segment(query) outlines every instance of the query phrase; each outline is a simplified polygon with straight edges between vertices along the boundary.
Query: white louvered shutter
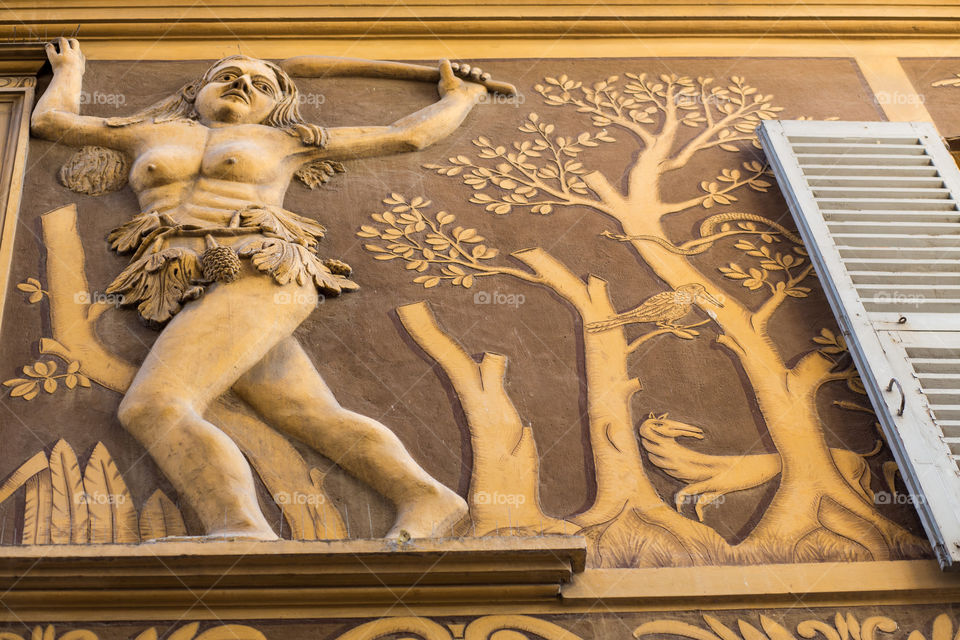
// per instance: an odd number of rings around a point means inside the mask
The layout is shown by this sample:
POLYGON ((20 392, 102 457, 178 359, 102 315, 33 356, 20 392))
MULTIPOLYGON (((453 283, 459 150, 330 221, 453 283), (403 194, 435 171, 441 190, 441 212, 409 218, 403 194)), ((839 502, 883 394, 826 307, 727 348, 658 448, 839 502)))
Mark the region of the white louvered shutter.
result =
POLYGON ((960 569, 960 291, 960 172, 934 127, 928 123, 872 122, 765 121, 757 131, 851 352, 941 566, 960 569))

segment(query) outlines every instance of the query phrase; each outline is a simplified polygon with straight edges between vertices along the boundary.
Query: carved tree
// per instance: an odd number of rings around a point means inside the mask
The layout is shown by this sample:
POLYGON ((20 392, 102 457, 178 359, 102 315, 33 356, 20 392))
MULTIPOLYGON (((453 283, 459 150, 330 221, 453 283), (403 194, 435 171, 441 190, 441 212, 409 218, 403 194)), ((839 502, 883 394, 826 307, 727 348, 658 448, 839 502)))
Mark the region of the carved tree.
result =
MULTIPOLYGON (((683 170, 696 154, 715 148, 739 154, 745 145, 758 146, 753 130, 763 120, 782 110, 738 76, 719 86, 712 79, 627 73, 623 84, 616 75, 587 87, 562 75, 534 88, 550 106, 583 113, 594 129, 574 136, 563 135, 533 112, 519 128, 525 138, 507 147, 478 136, 476 158, 459 155, 440 165, 426 165, 443 176, 458 176, 474 191, 469 201, 498 216, 521 210, 546 216, 570 209, 590 210, 611 223, 605 238, 625 243, 654 272, 669 293, 694 283, 702 286, 703 295, 688 299, 710 318, 682 326, 667 320, 630 342, 621 326, 598 331, 599 324, 615 316, 606 281, 592 274, 584 281, 541 248, 511 253, 522 268, 505 263, 474 229, 457 226, 450 212, 427 213, 430 201, 393 194, 383 202, 390 206, 357 234, 380 242, 365 245, 380 261, 400 260, 418 274, 413 280, 428 289, 444 282, 469 289, 478 278, 505 276, 552 290, 576 312, 582 325, 590 441, 596 470, 596 500, 587 511, 569 517, 593 542, 593 563, 613 566, 688 563, 804 561, 822 559, 886 559, 924 554, 925 543, 879 513, 870 500, 869 481, 857 453, 829 449, 815 403, 820 387, 833 381, 857 385, 856 370, 839 362, 846 347, 828 332, 813 339, 822 347, 798 356, 781 353, 767 332, 770 319, 787 301, 807 297, 812 270, 799 238, 776 222, 749 212, 725 212, 703 218, 698 237, 678 241, 668 236, 663 221, 679 212, 730 206, 743 188, 765 193, 771 186, 765 166, 752 158, 699 183, 701 192, 676 203, 663 198, 662 186, 667 175, 683 170), (651 482, 641 456, 630 401, 641 385, 631 372, 630 354, 641 344, 661 335, 693 341, 709 330, 744 372, 746 398, 754 397, 777 453, 760 459, 707 456, 714 467, 683 475, 692 458, 675 437, 706 437, 698 428, 650 416, 641 432, 654 464, 691 483, 683 495, 699 495, 698 508, 720 495, 781 477, 776 495, 746 540, 732 547, 713 530, 665 503, 651 482), (579 157, 587 148, 616 143, 611 131, 639 148, 626 172, 625 193, 607 175, 586 169, 579 157), (734 299, 690 257, 707 252, 719 242, 732 242, 744 255, 747 267, 734 263, 718 266, 720 277, 741 282, 745 299, 734 299), (709 299, 723 300, 723 307, 708 303, 709 299)), ((474 440, 499 440, 504 451, 517 443, 516 429, 492 428, 487 415, 466 412, 474 440)), ((477 398, 437 351, 424 348, 447 372, 465 408, 477 398)), ((496 392, 483 385, 484 393, 502 395, 498 374, 484 379, 499 386, 496 392)), ((474 477, 500 472, 485 466, 474 468, 474 477)), ((415 336, 421 323, 406 319, 403 324, 415 336)), ((529 459, 527 473, 535 474, 535 456, 529 459)), ((536 512, 530 518, 552 520, 536 512)), ((489 527, 489 512, 480 519, 489 527)))

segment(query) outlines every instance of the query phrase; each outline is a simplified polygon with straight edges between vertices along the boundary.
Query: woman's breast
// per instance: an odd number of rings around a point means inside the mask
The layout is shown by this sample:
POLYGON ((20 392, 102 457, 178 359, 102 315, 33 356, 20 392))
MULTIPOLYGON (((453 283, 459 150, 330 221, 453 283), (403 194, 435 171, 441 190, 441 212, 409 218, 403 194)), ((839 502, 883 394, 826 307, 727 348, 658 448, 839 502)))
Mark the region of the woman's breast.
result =
POLYGON ((273 154, 268 153, 261 145, 241 140, 208 147, 203 156, 201 167, 201 175, 206 178, 239 182, 249 184, 263 184, 275 182, 280 176, 279 164, 273 154))
POLYGON ((194 150, 182 145, 174 146, 158 146, 139 156, 131 167, 129 181, 133 189, 138 192, 147 189, 159 187, 173 183, 182 183, 196 178, 199 173, 201 165, 201 154, 194 150))

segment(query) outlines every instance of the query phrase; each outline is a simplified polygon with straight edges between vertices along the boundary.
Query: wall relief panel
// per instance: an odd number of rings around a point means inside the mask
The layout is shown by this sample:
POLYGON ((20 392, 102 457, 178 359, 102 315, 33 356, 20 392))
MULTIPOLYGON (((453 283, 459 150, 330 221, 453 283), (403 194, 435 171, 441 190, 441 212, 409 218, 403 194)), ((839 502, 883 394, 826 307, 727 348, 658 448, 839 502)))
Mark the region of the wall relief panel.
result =
POLYGON ((583 534, 592 567, 631 567, 919 558, 930 553, 784 203, 752 134, 761 119, 802 117, 865 120, 882 118, 852 61, 844 59, 686 59, 510 60, 412 65, 299 58, 273 64, 242 56, 211 62, 90 62, 84 67, 78 43, 63 41, 51 53, 55 74, 41 83, 20 225, 12 239, 14 257, 0 343, 5 389, 1 544, 125 543, 184 536, 306 539, 583 534))

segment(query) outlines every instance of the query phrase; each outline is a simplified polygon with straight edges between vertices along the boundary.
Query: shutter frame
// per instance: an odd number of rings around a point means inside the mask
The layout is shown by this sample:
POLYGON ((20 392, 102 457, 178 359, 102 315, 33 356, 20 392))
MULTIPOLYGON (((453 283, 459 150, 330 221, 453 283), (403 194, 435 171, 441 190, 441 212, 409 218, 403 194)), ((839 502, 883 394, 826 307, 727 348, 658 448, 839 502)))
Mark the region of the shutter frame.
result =
MULTIPOLYGON (((758 129, 759 138, 789 207, 880 422, 941 568, 960 569, 960 472, 903 345, 915 343, 919 335, 935 339, 937 334, 953 336, 960 348, 960 314, 904 311, 891 304, 892 313, 868 312, 837 245, 836 232, 831 231, 820 201, 816 197, 802 165, 802 154, 794 153, 794 147, 809 144, 805 139, 824 140, 863 139, 894 140, 915 139, 950 194, 951 208, 941 210, 946 221, 956 210, 957 240, 954 253, 960 253, 960 211, 954 202, 960 202, 960 172, 931 123, 782 121, 765 120, 758 129), (899 390, 891 380, 897 379, 904 393, 903 416, 897 415, 900 403, 899 390)), ((838 175, 856 175, 848 155, 838 154, 836 163, 805 168, 831 173, 839 167, 838 175)), ((894 175, 893 164, 860 165, 869 176, 894 175)), ((904 175, 931 174, 918 165, 905 163, 904 175)), ((891 254, 902 251, 897 234, 889 234, 891 254)), ((864 200, 848 204, 855 217, 859 205, 874 205, 864 200)), ((872 238, 863 242, 872 246, 883 241, 872 238)), ((931 257, 951 251, 929 251, 931 257)), ((902 202, 905 211, 910 210, 911 202, 902 202)), ((862 158, 862 147, 852 152, 862 158)), ((951 273, 960 273, 959 262, 951 273)), ((945 242, 953 242, 948 230, 945 242)))

